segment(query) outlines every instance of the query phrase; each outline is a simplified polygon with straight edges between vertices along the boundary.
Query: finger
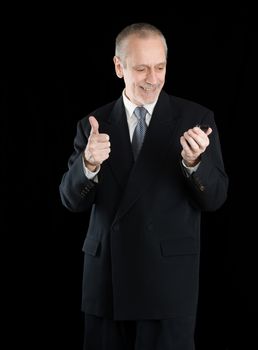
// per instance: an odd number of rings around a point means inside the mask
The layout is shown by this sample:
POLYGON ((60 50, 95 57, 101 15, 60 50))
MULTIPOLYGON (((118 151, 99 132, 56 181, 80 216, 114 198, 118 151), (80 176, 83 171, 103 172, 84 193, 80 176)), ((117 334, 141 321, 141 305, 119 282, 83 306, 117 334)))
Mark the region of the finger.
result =
POLYGON ((202 148, 207 144, 208 140, 207 134, 199 128, 195 127, 196 128, 190 129, 188 130, 188 134, 196 143, 200 148, 202 148))
POLYGON ((95 151, 109 149, 111 146, 110 142, 96 142, 92 141, 90 146, 91 148, 91 150, 95 151))
POLYGON ((212 132, 212 130, 209 126, 209 128, 206 132, 206 134, 207 136, 211 134, 212 132))
POLYGON ((192 151, 197 152, 199 150, 199 146, 197 142, 192 136, 187 133, 189 132, 185 132, 184 135, 184 137, 188 143, 192 151))
POLYGON ((100 150, 110 149, 111 147, 111 146, 110 142, 99 142, 97 148, 100 150))
POLYGON ((195 127, 192 129, 196 134, 200 135, 204 133, 207 137, 210 133, 211 135, 212 130, 211 127, 207 127, 209 128, 206 130, 204 130, 199 127, 195 127))
POLYGON ((98 137, 95 137, 95 141, 103 143, 108 143, 109 141, 109 135, 107 134, 101 133, 96 136, 98 137))
POLYGON ((187 154, 192 155, 192 150, 189 145, 184 136, 181 136, 180 138, 180 142, 182 146, 183 149, 187 154))
POLYGON ((111 153, 111 149, 105 149, 107 150, 103 150, 99 152, 100 159, 101 158, 104 160, 108 158, 110 153, 111 153))
POLYGON ((105 147, 104 148, 110 144, 109 140, 109 136, 106 134, 101 134, 95 135, 97 134, 91 134, 90 137, 90 142, 91 146, 94 145, 97 147, 98 147, 97 145, 103 144, 101 145, 105 147))
POLYGON ((97 120, 94 116, 90 116, 89 119, 89 120, 91 127, 91 134, 93 134, 98 135, 99 133, 99 124, 97 120))
POLYGON ((109 155, 111 151, 110 149, 106 150, 101 150, 93 154, 92 155, 93 158, 95 162, 100 163, 101 163, 108 158, 109 158, 109 155))

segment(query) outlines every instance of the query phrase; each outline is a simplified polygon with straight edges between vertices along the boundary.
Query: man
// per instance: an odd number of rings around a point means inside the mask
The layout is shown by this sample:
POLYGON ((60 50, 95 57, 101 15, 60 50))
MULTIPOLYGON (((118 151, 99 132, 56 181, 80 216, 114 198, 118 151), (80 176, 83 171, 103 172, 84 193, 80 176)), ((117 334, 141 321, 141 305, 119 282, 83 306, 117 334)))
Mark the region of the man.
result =
POLYGON ((224 169, 218 134, 212 111, 196 103, 168 95, 162 90, 165 80, 167 56, 167 45, 163 34, 154 26, 144 23, 137 23, 124 28, 117 37, 114 63, 117 76, 124 79, 125 89, 119 99, 96 110, 79 122, 74 143, 74 151, 68 162, 68 171, 64 174, 60 187, 62 203, 71 211, 91 211, 89 226, 83 248, 85 255, 83 283, 82 308, 85 313, 85 349, 140 350, 193 350, 195 319, 197 306, 200 241, 200 212, 217 210, 224 202, 227 195, 228 180, 224 169), (207 125, 206 132, 198 126, 207 125))

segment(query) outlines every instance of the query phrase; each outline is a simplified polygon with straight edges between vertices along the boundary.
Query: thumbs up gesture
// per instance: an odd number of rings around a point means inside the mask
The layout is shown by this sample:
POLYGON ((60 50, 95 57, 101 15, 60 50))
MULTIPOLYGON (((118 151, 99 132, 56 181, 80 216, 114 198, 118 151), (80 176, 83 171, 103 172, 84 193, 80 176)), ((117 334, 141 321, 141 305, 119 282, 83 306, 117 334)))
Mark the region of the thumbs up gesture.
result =
POLYGON ((84 161, 85 165, 90 171, 94 172, 109 156, 111 150, 110 146, 109 137, 108 135, 103 133, 99 133, 99 124, 97 120, 94 116, 90 116, 89 121, 91 126, 91 130, 90 134, 86 148, 84 152, 84 161))

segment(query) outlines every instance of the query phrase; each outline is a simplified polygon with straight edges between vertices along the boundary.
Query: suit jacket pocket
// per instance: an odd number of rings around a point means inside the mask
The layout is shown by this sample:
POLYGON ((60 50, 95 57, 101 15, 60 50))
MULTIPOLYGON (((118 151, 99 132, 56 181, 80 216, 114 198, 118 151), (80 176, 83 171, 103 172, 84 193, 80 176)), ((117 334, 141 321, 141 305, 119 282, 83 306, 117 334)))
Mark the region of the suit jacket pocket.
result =
POLYGON ((166 257, 178 255, 187 255, 198 254, 199 252, 199 245, 197 240, 191 237, 184 237, 182 238, 178 238, 162 240, 160 243, 162 256, 166 257))
POLYGON ((92 238, 86 237, 85 241, 84 242, 82 250, 86 253, 90 255, 95 256, 98 254, 100 243, 100 241, 92 238))

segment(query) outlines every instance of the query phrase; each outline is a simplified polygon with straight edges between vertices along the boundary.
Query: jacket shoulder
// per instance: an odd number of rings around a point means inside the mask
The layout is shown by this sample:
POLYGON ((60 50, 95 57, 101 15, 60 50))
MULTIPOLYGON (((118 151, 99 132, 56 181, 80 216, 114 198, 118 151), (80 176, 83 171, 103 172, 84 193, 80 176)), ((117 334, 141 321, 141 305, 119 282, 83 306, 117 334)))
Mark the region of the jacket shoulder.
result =
POLYGON ((90 116, 94 116, 99 121, 104 121, 110 113, 112 110, 117 100, 115 100, 113 101, 108 103, 104 105, 97 108, 89 113, 81 119, 82 124, 87 123, 90 116))

